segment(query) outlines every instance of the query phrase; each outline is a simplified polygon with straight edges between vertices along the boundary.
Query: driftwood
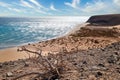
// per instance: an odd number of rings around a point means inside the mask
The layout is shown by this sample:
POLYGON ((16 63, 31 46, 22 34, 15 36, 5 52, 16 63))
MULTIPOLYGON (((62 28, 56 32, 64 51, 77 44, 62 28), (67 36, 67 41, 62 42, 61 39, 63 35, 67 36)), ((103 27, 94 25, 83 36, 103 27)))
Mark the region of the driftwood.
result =
POLYGON ((35 62, 42 65, 45 69, 46 70, 48 70, 44 72, 46 73, 34 72, 32 72, 21 75, 18 76, 11 80, 16 80, 30 75, 34 75, 32 74, 37 75, 30 80, 36 80, 38 77, 38 79, 41 78, 40 80, 54 80, 60 78, 61 71, 63 66, 65 66, 61 63, 63 63, 62 54, 59 60, 61 61, 58 61, 57 57, 53 56, 53 54, 49 54, 51 53, 48 54, 52 56, 50 57, 54 59, 54 63, 50 61, 48 57, 44 56, 42 56, 42 50, 39 49, 39 50, 35 52, 36 51, 32 51, 28 49, 24 46, 22 46, 20 50, 19 48, 18 51, 24 51, 30 53, 38 55, 37 56, 37 58, 33 60, 37 61, 35 62))

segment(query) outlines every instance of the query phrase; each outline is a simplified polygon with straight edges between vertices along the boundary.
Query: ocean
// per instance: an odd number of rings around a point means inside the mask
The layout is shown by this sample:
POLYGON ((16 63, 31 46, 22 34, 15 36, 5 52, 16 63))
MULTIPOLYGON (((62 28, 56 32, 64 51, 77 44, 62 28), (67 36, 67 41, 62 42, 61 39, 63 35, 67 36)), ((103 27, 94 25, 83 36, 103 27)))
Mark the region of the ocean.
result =
POLYGON ((87 17, 49 17, 33 18, 24 18, 8 17, 0 17, 0 49, 3 49, 17 46, 35 42, 42 41, 54 38, 59 37, 66 34, 73 28, 77 25, 82 23, 86 21, 89 18, 87 17))

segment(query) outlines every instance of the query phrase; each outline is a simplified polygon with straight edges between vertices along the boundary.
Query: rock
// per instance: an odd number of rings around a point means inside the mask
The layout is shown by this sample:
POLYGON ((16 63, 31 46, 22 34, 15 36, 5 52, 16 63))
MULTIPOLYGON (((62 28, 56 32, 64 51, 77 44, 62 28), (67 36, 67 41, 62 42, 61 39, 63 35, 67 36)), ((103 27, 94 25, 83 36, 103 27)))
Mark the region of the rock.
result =
POLYGON ((91 69, 94 70, 95 69, 96 70, 100 69, 100 68, 96 66, 92 66, 91 69))
POLYGON ((95 40, 94 43, 99 44, 99 41, 97 40, 95 40))
POLYGON ((120 25, 120 14, 112 14, 110 15, 101 15, 91 16, 88 20, 87 22, 91 23, 93 25, 108 26, 120 25))
POLYGON ((84 64, 87 64, 87 62, 85 61, 81 62, 84 64))
POLYGON ((35 46, 35 44, 32 45, 35 46))
POLYGON ((3 65, 9 65, 8 62, 4 62, 3 65))
POLYGON ((98 64, 98 66, 103 67, 105 67, 104 64, 98 64))
POLYGON ((79 65, 77 63, 73 63, 73 65, 79 65))
POLYGON ((1 79, 4 80, 8 80, 5 78, 1 79))
POLYGON ((88 54, 91 56, 96 56, 93 54, 88 54))
POLYGON ((95 75, 89 75, 89 80, 96 80, 96 79, 95 75))
POLYGON ((18 70, 15 72, 19 73, 23 72, 23 70, 18 70))
POLYGON ((104 78, 100 78, 99 80, 106 80, 104 78))
POLYGON ((12 77, 13 75, 13 73, 11 72, 7 72, 6 75, 8 77, 12 77))
POLYGON ((116 70, 119 74, 120 72, 120 68, 118 67, 117 66, 116 70))
POLYGON ((28 45, 31 45, 29 42, 28 45))
POLYGON ((29 63, 25 62, 24 67, 29 67, 29 63))
POLYGON ((1 69, 3 67, 1 63, 0 66, 1 69))
POLYGON ((118 57, 114 55, 112 55, 107 59, 108 63, 112 64, 110 63, 114 64, 117 63, 118 59, 118 57))
POLYGON ((118 53, 120 52, 116 51, 113 53, 118 56, 120 54, 118 53))
POLYGON ((99 77, 103 75, 101 72, 97 72, 96 75, 96 77, 99 77))

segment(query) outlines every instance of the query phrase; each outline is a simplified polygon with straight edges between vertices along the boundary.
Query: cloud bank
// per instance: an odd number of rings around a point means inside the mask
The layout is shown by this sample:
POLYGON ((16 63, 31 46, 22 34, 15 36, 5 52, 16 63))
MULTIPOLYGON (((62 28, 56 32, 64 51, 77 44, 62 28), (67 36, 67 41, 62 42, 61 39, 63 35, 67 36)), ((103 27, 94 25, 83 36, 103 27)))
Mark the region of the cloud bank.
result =
POLYGON ((1 13, 0 11, 0 16, 4 14, 6 14, 6 16, 11 16, 8 14, 12 14, 14 16, 42 16, 57 15, 55 16, 59 15, 63 15, 67 16, 70 15, 72 16, 77 15, 81 16, 81 15, 83 16, 99 14, 109 14, 120 13, 120 0, 87 0, 83 2, 83 0, 64 0, 54 1, 49 0, 47 1, 49 2, 44 2, 48 0, 16 0, 11 1, 7 0, 0 0, 0 7, 1 13))

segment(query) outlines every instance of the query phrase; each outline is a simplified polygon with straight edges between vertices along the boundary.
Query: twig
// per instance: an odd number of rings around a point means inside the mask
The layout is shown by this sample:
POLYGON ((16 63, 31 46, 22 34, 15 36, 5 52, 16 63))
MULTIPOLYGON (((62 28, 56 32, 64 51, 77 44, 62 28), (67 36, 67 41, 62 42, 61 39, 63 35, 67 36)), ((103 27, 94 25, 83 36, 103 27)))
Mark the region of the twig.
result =
POLYGON ((36 54, 41 58, 46 61, 52 70, 54 69, 54 67, 50 62, 48 59, 48 58, 45 57, 44 59, 42 55, 41 56, 42 51, 40 49, 39 52, 37 52, 31 51, 27 49, 26 49, 23 45, 22 50, 25 51, 36 54))
POLYGON ((28 75, 37 74, 41 76, 42 76, 42 74, 38 72, 30 72, 32 73, 27 73, 14 78, 11 80, 16 80, 20 78, 24 77, 28 75))

